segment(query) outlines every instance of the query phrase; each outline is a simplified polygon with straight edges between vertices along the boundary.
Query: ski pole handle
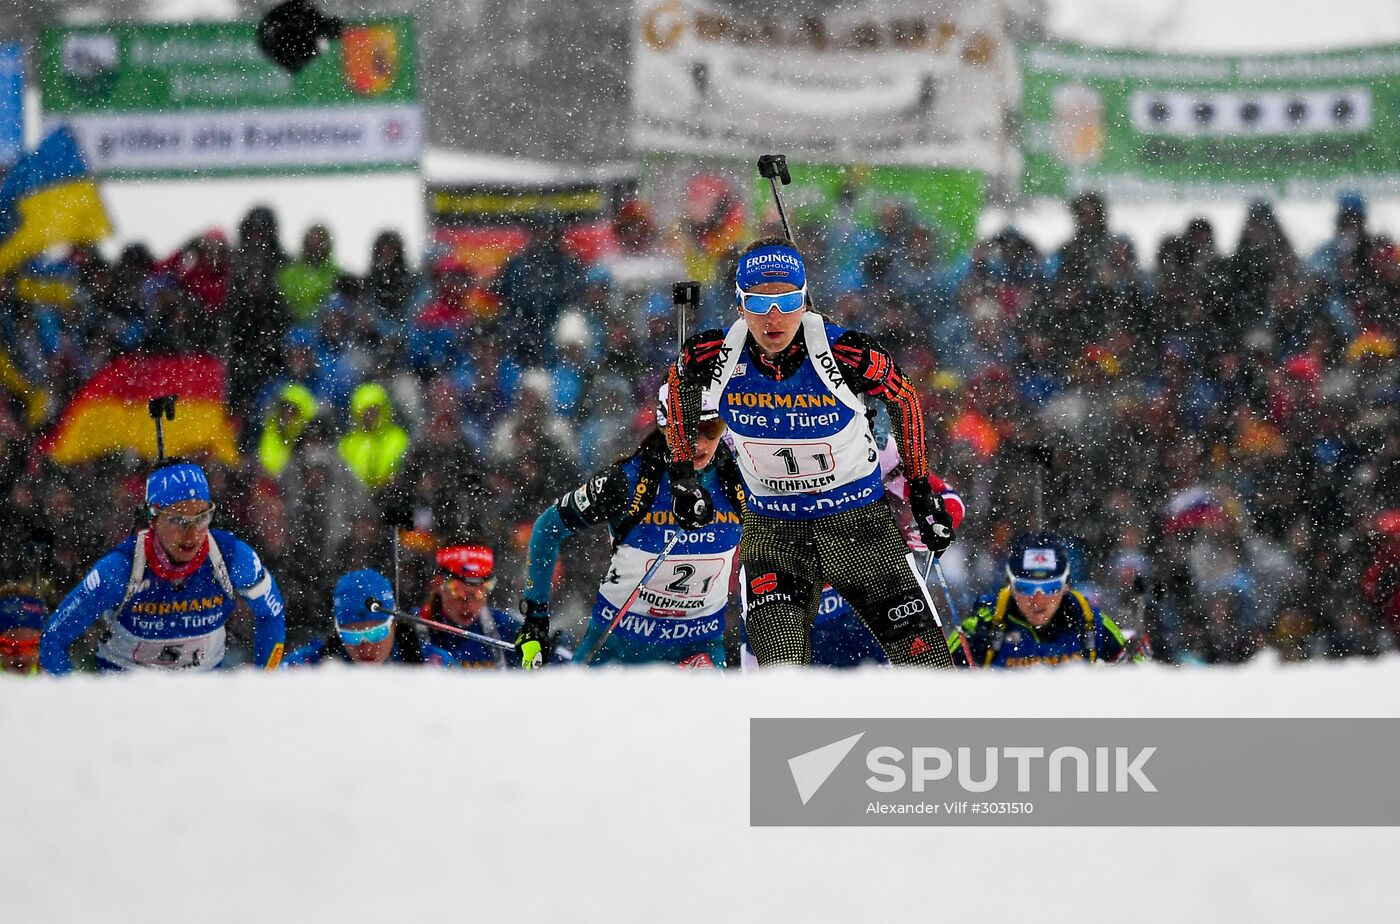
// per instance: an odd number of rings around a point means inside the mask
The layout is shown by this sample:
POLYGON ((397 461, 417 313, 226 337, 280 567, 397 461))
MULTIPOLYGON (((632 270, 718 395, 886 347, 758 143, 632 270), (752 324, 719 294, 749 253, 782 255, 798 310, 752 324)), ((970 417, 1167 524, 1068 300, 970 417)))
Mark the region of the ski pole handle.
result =
POLYGON ((173 420, 175 416, 175 407, 178 395, 167 395, 150 399, 148 403, 148 412, 155 424, 158 462, 164 460, 164 447, 162 419, 173 420))
POLYGON ((761 177, 772 180, 780 180, 783 185, 789 185, 791 181, 785 154, 763 154, 758 160, 758 169, 761 177))
POLYGON ((699 304, 700 283, 696 281, 684 281, 673 284, 673 301, 677 310, 677 351, 679 356, 687 337, 687 310, 697 308, 699 304))
POLYGON ((778 187, 780 180, 783 185, 791 184, 791 179, 788 169, 785 154, 766 154, 759 157, 758 168, 760 176, 769 180, 770 186, 781 221, 786 239, 792 244, 793 238, 778 187))

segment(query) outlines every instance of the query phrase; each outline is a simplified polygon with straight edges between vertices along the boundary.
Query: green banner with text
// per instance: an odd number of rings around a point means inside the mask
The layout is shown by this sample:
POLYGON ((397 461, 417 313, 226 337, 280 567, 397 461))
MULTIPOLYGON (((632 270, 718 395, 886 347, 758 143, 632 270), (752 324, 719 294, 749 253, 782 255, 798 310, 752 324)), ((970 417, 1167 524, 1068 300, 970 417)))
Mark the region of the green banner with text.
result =
POLYGON ((418 100, 417 59, 414 21, 407 16, 347 22, 342 36, 303 70, 292 75, 266 59, 257 45, 254 22, 171 24, 114 23, 44 30, 38 68, 45 121, 71 125, 95 171, 107 175, 179 175, 401 168, 416 166, 422 146, 422 115, 418 100))
POLYGON ((1066 44, 1034 44, 1022 48, 1023 97, 1021 114, 1024 191, 1031 196, 1061 196, 1092 188, 1120 198, 1149 198, 1199 195, 1324 196, 1350 189, 1380 195, 1400 193, 1400 47, 1389 46, 1323 53, 1234 56, 1177 55, 1090 48, 1066 44))

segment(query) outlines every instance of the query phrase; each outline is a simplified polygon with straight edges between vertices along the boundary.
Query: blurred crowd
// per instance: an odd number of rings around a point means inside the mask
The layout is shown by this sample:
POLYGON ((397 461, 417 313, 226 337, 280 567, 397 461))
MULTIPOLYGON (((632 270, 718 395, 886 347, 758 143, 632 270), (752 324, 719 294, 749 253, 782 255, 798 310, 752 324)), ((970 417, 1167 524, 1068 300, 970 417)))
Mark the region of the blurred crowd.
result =
MULTIPOLYGON (((1400 628, 1400 263, 1394 243, 1368 230, 1364 200, 1342 197, 1332 238, 1314 254, 1296 254, 1267 202, 1254 203, 1232 252, 1200 218, 1147 254, 1110 230, 1104 201, 1087 193, 1073 200, 1074 236, 1046 254, 1011 227, 961 254, 945 253, 937 229, 897 201, 862 223, 849 208, 797 225, 819 310, 884 342, 923 394, 935 467, 967 500, 970 516, 945 564, 963 601, 1001 584, 1004 552, 1016 534, 1041 526, 1060 532, 1075 550, 1075 583, 1167 660, 1190 663, 1240 662, 1270 648, 1287 660, 1375 654, 1395 647, 1400 628)), ((287 596, 290 645, 329 628, 330 587, 341 573, 364 566, 391 572, 390 521, 412 522, 402 544, 405 597, 426 589, 438 545, 478 540, 497 550, 497 606, 515 606, 529 529, 536 515, 581 478, 638 443, 677 341, 669 282, 690 277, 707 282, 699 327, 732 319, 732 258, 757 229, 734 192, 707 179, 676 228, 662 228, 640 199, 620 209, 601 257, 583 260, 560 224, 538 222, 526 247, 487 274, 440 244, 412 262, 396 232, 377 237, 365 274, 344 271, 327 228, 314 225, 288 253, 274 211, 256 207, 229 233, 214 229, 167 256, 130 244, 111 262, 92 249, 73 253, 73 292, 59 304, 23 297, 15 277, 0 280, 0 347, 54 415, 92 374, 122 352, 213 353, 227 363, 229 408, 238 430, 239 464, 204 459, 218 507, 216 522, 258 549, 287 596)), ((35 409, 14 395, 0 405, 0 581, 38 579, 52 604, 134 526, 146 464, 129 453, 61 467, 36 450, 35 409)), ((559 574, 556 613, 581 621, 609 550, 598 537, 572 545, 559 574)))

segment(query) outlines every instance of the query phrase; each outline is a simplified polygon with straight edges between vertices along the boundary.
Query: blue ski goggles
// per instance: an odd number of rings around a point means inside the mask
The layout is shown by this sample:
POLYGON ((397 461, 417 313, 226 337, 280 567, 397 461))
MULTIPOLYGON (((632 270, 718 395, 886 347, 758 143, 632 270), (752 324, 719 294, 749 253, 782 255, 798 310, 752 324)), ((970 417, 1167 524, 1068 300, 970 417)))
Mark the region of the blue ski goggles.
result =
POLYGON ((805 285, 801 288, 790 292, 771 294, 749 293, 742 290, 736 284, 736 295, 738 303, 744 311, 756 314, 766 314, 775 309, 784 314, 800 311, 806 304, 807 289, 805 285))
POLYGON ((363 629, 354 630, 338 627, 338 633, 343 643, 347 646, 352 646, 382 642, 388 638, 392 629, 392 618, 379 625, 363 629))
POLYGON ((1014 593, 1027 596, 1032 596, 1038 593, 1048 596, 1058 593, 1067 587, 1067 576, 1062 576, 1045 580, 1036 580, 1017 578, 1011 578, 1011 586, 1014 593))

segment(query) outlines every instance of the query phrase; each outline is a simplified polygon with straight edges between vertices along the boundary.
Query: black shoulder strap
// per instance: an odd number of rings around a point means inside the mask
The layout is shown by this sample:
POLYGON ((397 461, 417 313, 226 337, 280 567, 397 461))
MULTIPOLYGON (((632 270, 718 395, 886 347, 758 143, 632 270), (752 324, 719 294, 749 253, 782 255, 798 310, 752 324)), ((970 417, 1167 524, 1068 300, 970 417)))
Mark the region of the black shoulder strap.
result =
POLYGON ((328 660, 349 661, 350 659, 344 645, 339 636, 338 632, 334 632, 326 638, 325 645, 322 656, 323 660, 328 660))
POLYGON ((1011 592, 1010 587, 1004 587, 998 592, 993 616, 994 628, 994 634, 989 643, 984 662, 982 667, 990 667, 991 663, 998 654, 1005 641, 1006 635, 1005 623, 1006 613, 1011 602, 1011 592))
POLYGON ((718 448, 715 463, 717 467, 721 487, 728 501, 742 517, 745 510, 746 493, 740 470, 734 457, 727 445, 721 443, 718 448))
POLYGON ((403 662, 410 664, 423 664, 426 660, 422 635, 417 627, 406 622, 396 620, 394 624, 394 631, 395 641, 403 662))
POLYGON ((1096 628, 1092 606, 1084 595, 1072 589, 1070 593, 1077 602, 1081 610, 1083 617, 1082 645, 1090 663, 1096 663, 1097 659, 1096 628))
POLYGON ((639 480, 626 514, 613 528, 613 549, 617 548, 648 513, 659 491, 660 482, 665 470, 664 448, 661 442, 648 440, 639 450, 637 455, 640 459, 639 480))

